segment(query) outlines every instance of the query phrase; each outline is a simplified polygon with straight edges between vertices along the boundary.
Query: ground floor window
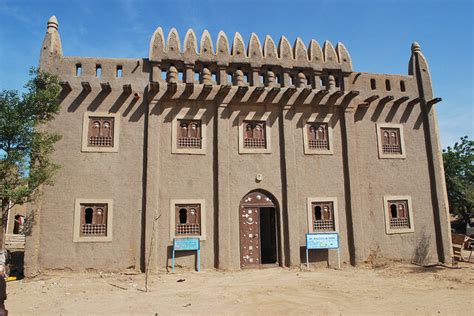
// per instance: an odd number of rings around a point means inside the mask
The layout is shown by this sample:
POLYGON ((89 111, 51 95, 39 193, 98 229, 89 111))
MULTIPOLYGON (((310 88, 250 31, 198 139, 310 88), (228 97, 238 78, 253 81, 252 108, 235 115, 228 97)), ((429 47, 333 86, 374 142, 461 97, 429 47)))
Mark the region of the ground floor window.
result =
POLYGON ((170 207, 170 239, 188 237, 198 237, 202 240, 204 240, 206 235, 205 218, 205 201, 200 199, 185 199, 181 200, 171 200, 170 207))
POLYGON ((413 232, 414 230, 412 211, 411 202, 411 198, 408 196, 384 196, 384 209, 385 213, 386 229, 387 234, 404 233, 413 232))
POLYGON ((75 205, 74 224, 74 242, 91 242, 112 241, 112 224, 113 202, 109 199, 76 199, 75 205))
POLYGON ((80 236, 107 236, 107 204, 102 203, 100 204, 81 204, 81 219, 80 236))
POLYGON ((176 225, 175 226, 175 234, 178 236, 199 236, 201 233, 201 204, 177 204, 175 208, 176 225))
POLYGON ((311 234, 313 232, 325 232, 338 231, 337 214, 337 202, 336 198, 308 198, 307 205, 308 230, 311 234))

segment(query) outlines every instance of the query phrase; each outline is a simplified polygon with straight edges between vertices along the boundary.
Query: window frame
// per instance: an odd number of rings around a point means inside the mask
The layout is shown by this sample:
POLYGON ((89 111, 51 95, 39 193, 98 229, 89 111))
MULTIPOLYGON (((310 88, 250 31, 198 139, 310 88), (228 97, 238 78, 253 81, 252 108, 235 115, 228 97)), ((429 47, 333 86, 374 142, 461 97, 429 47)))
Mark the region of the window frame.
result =
POLYGON ((173 119, 171 129, 172 127, 171 138, 172 145, 171 154, 183 154, 206 155, 207 132, 206 134, 207 126, 204 115, 203 113, 198 113, 194 115, 184 114, 180 113, 173 119), (201 148, 182 148, 178 147, 178 125, 180 120, 200 121, 201 144, 201 148))
POLYGON ((272 152, 271 141, 271 132, 269 117, 269 113, 266 113, 259 115, 254 112, 247 113, 249 114, 239 116, 238 135, 239 154, 269 154, 272 152), (248 148, 244 146, 244 124, 246 121, 263 122, 265 123, 265 140, 266 148, 248 148))
POLYGON ((386 234, 390 235, 393 234, 397 234, 414 233, 415 228, 414 224, 414 220, 412 203, 411 196, 384 196, 383 200, 384 204, 384 214, 385 222, 386 234), (406 201, 408 209, 408 216, 410 227, 401 229, 394 229, 390 227, 390 213, 389 202, 391 201, 406 201))
POLYGON ((332 114, 330 112, 322 119, 317 118, 316 114, 311 115, 311 117, 306 120, 302 129, 303 133, 304 155, 333 155, 334 151, 333 130, 331 123, 332 114), (307 132, 308 125, 313 123, 327 124, 327 128, 328 138, 329 149, 313 149, 309 147, 308 130, 307 132))
POLYGON ((307 200, 307 229, 308 233, 332 233, 336 232, 339 233, 339 225, 338 210, 337 197, 308 197, 307 200), (333 206, 334 229, 334 231, 326 230, 328 231, 315 231, 313 224, 313 212, 312 203, 325 203, 327 202, 332 202, 333 206))
POLYGON ((377 136, 378 150, 378 154, 380 159, 406 159, 406 153, 404 137, 403 126, 402 124, 388 123, 377 123, 376 126, 377 136), (401 153, 400 154, 386 153, 383 152, 383 144, 382 140, 383 136, 382 130, 383 128, 394 129, 398 129, 399 133, 401 153))
POLYGON ((75 200, 74 217, 73 238, 73 242, 111 242, 113 238, 112 239, 113 208, 113 199, 87 199, 79 198, 75 200), (81 214, 81 204, 107 204, 107 231, 106 236, 80 236, 81 214))
POLYGON ((171 199, 170 202, 170 210, 169 214, 170 220, 170 224, 169 228, 170 232, 169 236, 171 242, 176 238, 198 238, 202 241, 206 240, 206 207, 204 199, 171 199), (181 204, 196 205, 196 204, 200 205, 201 233, 200 235, 176 235, 176 206, 181 204))
POLYGON ((120 116, 118 113, 98 112, 88 112, 90 111, 84 113, 83 123, 82 138, 82 145, 81 152, 107 152, 109 153, 114 152, 118 152, 119 148, 119 138, 120 120, 120 116), (92 117, 107 118, 113 118, 114 122, 113 131, 113 146, 111 147, 89 146, 88 138, 89 136, 89 122, 92 117))

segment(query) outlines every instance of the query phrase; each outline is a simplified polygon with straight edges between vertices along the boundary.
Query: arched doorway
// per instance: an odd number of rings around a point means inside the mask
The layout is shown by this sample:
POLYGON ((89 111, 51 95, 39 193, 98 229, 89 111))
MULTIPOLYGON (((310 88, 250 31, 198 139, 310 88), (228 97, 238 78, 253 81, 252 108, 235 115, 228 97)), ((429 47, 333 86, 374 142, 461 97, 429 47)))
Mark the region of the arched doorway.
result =
POLYGON ((279 259, 278 248, 278 219, 277 204, 274 198, 270 194, 260 191, 251 191, 240 201, 239 214, 240 242, 240 260, 242 268, 259 267, 264 264, 277 265, 279 259))

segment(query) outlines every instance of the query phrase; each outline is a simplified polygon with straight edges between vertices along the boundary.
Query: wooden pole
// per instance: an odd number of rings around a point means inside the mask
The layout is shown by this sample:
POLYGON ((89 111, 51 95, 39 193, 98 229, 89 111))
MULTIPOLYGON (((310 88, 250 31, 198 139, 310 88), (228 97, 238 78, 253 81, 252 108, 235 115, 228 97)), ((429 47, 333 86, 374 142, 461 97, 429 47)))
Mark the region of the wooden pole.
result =
POLYGON ((148 280, 150 265, 152 256, 154 240, 155 238, 156 222, 158 221, 161 216, 161 214, 154 218, 152 228, 152 236, 151 236, 149 252, 148 258, 146 266, 145 277, 145 292, 148 292, 148 280))

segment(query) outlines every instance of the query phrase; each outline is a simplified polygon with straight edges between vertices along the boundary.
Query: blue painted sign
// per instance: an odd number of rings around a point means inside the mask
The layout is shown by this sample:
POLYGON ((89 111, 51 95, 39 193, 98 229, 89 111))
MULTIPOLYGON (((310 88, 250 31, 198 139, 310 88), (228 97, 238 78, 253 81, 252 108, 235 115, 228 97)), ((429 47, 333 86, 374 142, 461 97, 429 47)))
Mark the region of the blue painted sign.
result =
POLYGON ((174 240, 173 247, 175 251, 195 250, 199 250, 200 248, 199 238, 175 238, 174 240))
POLYGON ((339 247, 339 237, 338 233, 313 233, 309 234, 306 234, 306 245, 307 249, 338 249, 339 247))
POLYGON ((200 269, 200 239, 198 238, 175 238, 173 241, 172 262, 172 272, 174 272, 175 262, 175 252, 178 251, 193 251, 193 250, 197 251, 197 270, 199 273, 200 269))

